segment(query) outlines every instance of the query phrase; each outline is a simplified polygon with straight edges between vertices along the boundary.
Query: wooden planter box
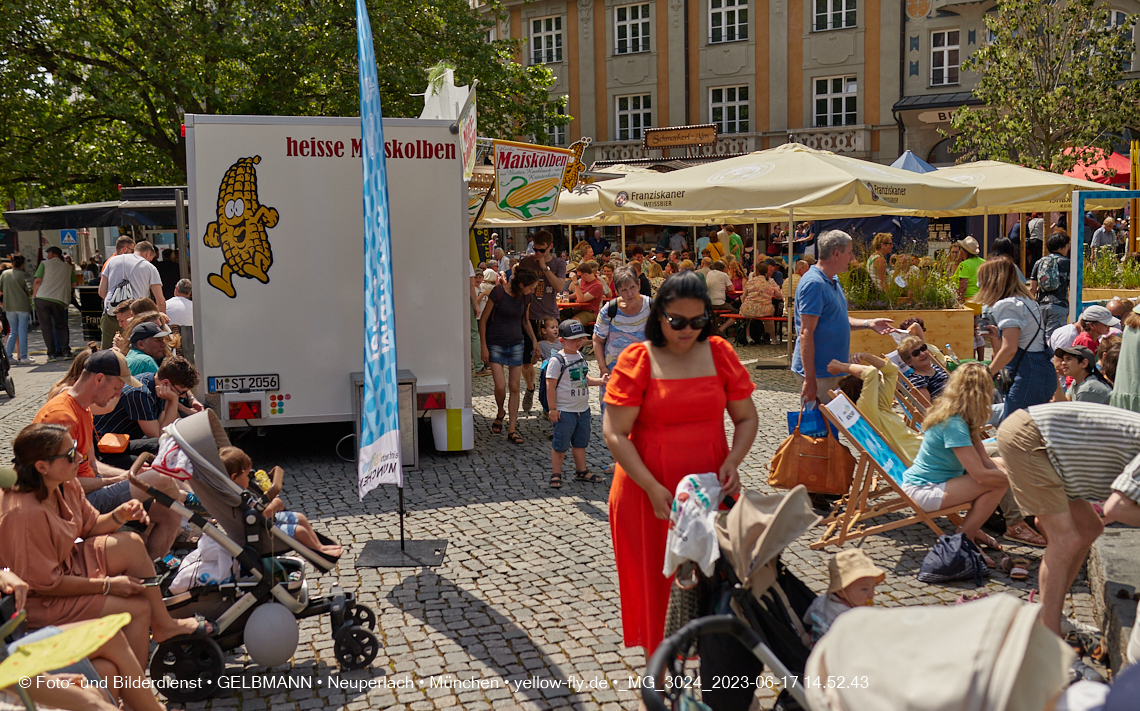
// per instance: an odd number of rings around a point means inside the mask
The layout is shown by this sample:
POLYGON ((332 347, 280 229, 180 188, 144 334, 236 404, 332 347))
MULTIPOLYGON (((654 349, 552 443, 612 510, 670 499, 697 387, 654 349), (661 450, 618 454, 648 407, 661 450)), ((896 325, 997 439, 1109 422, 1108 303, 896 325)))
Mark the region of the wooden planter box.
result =
MULTIPOLYGON (((974 311, 964 309, 932 310, 850 311, 849 315, 855 319, 890 318, 896 327, 909 318, 920 317, 925 324, 927 341, 942 349, 949 343, 960 358, 973 358, 974 324, 974 311)), ((868 329, 858 329, 851 332, 851 352, 867 352, 877 356, 896 350, 896 344, 892 336, 878 334, 868 329)))
POLYGON ((1122 298, 1133 299, 1140 297, 1140 289, 1112 288, 1085 288, 1082 293, 1082 300, 1086 302, 1108 300, 1118 296, 1122 298))

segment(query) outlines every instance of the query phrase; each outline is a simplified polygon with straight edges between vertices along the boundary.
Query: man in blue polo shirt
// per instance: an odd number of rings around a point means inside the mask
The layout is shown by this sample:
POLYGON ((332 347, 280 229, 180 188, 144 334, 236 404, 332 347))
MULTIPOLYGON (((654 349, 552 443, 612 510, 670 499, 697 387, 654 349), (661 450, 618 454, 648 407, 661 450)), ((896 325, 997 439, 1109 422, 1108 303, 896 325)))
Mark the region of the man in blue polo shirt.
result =
POLYGON ((881 334, 888 333, 893 322, 889 319, 851 319, 848 314, 846 299, 836 275, 847 269, 854 257, 851 236, 837 229, 820 234, 817 245, 817 261, 800 280, 796 290, 794 303, 797 338, 791 368, 801 385, 801 397, 803 402, 819 401, 824 404, 831 399, 827 392, 837 387, 839 376, 828 376, 827 365, 832 359, 847 362, 849 357, 851 329, 870 328, 881 334))

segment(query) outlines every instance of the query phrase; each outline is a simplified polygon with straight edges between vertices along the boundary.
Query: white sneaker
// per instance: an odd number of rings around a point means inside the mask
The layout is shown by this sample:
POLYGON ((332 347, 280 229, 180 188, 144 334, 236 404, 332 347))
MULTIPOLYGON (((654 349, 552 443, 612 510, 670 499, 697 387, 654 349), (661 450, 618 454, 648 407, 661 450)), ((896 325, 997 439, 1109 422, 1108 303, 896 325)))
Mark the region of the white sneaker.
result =
POLYGON ((36 362, 33 358, 27 357, 28 358, 18 359, 14 361, 16 364, 25 365, 34 365, 36 362))
POLYGON ((1061 623, 1061 631, 1063 635, 1072 632, 1082 633, 1088 635, 1100 635, 1101 631, 1096 626, 1085 623, 1070 617, 1063 617, 1061 623))

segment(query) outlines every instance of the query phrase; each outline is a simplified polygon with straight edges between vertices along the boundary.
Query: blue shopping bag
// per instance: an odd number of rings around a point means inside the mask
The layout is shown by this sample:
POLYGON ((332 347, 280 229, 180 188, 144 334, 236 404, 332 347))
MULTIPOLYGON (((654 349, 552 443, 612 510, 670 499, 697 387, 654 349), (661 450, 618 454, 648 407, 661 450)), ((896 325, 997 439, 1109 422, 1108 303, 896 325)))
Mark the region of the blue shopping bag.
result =
MULTIPOLYGON (((802 410, 802 420, 800 419, 801 411, 787 411, 788 433, 793 434, 798 420, 800 424, 800 430, 801 434, 812 437, 824 437, 827 433, 826 421, 821 411, 817 408, 802 410)), ((838 430, 834 425, 829 425, 834 437, 838 438, 838 430)))

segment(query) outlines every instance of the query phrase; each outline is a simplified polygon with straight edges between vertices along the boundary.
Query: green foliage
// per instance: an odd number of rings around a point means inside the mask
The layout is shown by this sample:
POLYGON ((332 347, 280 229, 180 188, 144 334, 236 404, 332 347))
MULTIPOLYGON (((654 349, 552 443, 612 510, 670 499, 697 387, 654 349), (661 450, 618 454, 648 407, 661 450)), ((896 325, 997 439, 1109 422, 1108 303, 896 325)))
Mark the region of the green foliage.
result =
POLYGON ((1098 0, 1068 0, 1064 2, 1044 2, 1040 0, 1001 0, 997 15, 984 15, 986 26, 993 35, 963 65, 963 71, 976 71, 980 78, 972 94, 986 103, 980 107, 962 107, 954 113, 950 126, 957 135, 956 150, 965 151, 968 160, 991 159, 1017 163, 1061 173, 1079 163, 1099 160, 1098 149, 1111 151, 1112 133, 1120 133, 1125 125, 1135 124, 1140 111, 1140 81, 1122 81, 1122 72, 1135 50, 1131 16, 1123 26, 1110 27, 1108 5, 1098 0))
POLYGON ((1111 249, 1105 248, 1096 260, 1086 260, 1084 267, 1084 288, 1120 288, 1135 289, 1140 288, 1140 261, 1129 259, 1122 262, 1117 258, 1111 249))
POLYGON ((907 287, 901 287, 894 282, 892 273, 885 291, 875 286, 866 269, 864 260, 854 262, 848 271, 839 275, 850 310, 934 310, 955 308, 958 302, 956 290, 950 278, 946 276, 946 264, 942 257, 933 260, 923 259, 924 265, 903 275, 907 287))
MULTIPOLYGON (((185 113, 356 116, 359 112, 355 3, 351 0, 132 0, 116 3, 99 0, 0 0, 0 33, 7 39, 0 63, 0 162, 0 194, 20 204, 115 198, 115 184, 177 184, 185 181, 185 140, 179 133, 185 113)), ((429 69, 441 61, 455 65, 457 85, 478 79, 479 133, 490 137, 546 136, 546 123, 565 124, 570 120, 547 90, 554 78, 546 67, 525 67, 512 61, 523 46, 520 39, 486 42, 486 35, 504 11, 494 1, 475 10, 467 0, 369 0, 383 110, 390 117, 418 117, 429 69)))

